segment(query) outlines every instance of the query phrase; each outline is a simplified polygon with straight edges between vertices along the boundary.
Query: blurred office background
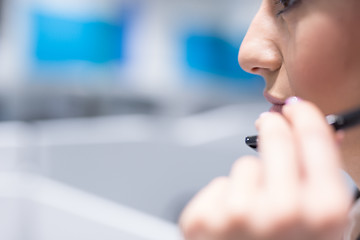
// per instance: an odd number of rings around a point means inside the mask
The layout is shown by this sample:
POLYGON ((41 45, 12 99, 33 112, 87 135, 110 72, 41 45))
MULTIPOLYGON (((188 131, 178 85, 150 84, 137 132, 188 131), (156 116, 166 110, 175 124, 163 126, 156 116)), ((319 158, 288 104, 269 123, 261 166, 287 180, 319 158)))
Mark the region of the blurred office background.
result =
POLYGON ((0 233, 1 239, 110 239, 141 240, 145 239, 164 240, 180 239, 176 224, 180 211, 194 194, 215 177, 227 174, 233 162, 241 155, 254 154, 243 142, 245 136, 255 133, 253 122, 259 114, 269 108, 261 96, 264 84, 261 78, 243 72, 237 64, 238 49, 260 1, 230 0, 2 0, 1 4, 0 27, 0 233))

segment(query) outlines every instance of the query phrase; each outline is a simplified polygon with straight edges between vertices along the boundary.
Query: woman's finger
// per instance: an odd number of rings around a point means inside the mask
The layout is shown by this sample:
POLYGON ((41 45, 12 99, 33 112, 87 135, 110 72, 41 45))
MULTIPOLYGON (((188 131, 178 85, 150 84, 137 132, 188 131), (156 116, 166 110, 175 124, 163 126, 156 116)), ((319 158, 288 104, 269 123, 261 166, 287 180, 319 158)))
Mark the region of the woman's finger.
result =
POLYGON ((222 231, 224 219, 224 198, 227 194, 229 182, 228 178, 224 177, 220 177, 215 179, 195 196, 193 200, 187 205, 180 218, 179 225, 184 235, 185 239, 189 240, 206 239, 213 239, 222 231))
POLYGON ((307 102, 302 101, 295 104, 290 104, 285 106, 283 111, 284 115, 288 120, 292 126, 303 161, 302 162, 306 170, 307 178, 314 178, 318 182, 319 176, 322 176, 324 181, 332 181, 334 178, 334 173, 338 173, 338 169, 341 167, 340 160, 340 153, 335 140, 333 131, 327 123, 323 114, 313 105, 307 102))
POLYGON ((279 189, 286 191, 294 189, 298 185, 299 166, 295 144, 294 137, 290 127, 286 120, 278 113, 266 113, 261 115, 261 116, 257 122, 260 136, 259 141, 259 147, 260 155, 263 160, 265 175, 265 183, 270 190, 278 192, 279 189))
POLYGON ((262 164, 258 158, 252 156, 248 156, 242 158, 235 162, 232 168, 230 175, 230 179, 229 194, 226 201, 226 205, 228 209, 228 214, 233 217, 233 221, 238 223, 238 225, 242 225, 249 215, 253 211, 255 199, 258 197, 258 193, 262 190, 262 186, 260 185, 263 175, 263 171, 262 164))
POLYGON ((334 132, 326 122, 323 114, 314 106, 307 102, 302 101, 285 106, 283 110, 284 115, 291 124, 296 140, 304 170, 304 180, 306 183, 304 198, 304 213, 309 221, 313 221, 314 225, 326 225, 328 220, 330 222, 338 219, 340 222, 346 214, 350 203, 350 200, 344 180, 341 175, 339 170, 341 166, 340 159, 340 152, 334 136, 334 132))
POLYGON ((259 204, 264 208, 265 205, 267 209, 261 209, 258 219, 263 221, 266 219, 267 222, 262 223, 265 227, 273 228, 276 232, 276 229, 286 227, 287 224, 291 224, 295 221, 297 221, 299 216, 298 199, 300 188, 299 176, 300 172, 298 154, 296 147, 296 142, 288 122, 279 113, 266 113, 261 116, 257 123, 260 135, 259 144, 260 150, 260 154, 263 160, 265 179, 265 189, 263 198, 267 201, 265 204, 259 204))

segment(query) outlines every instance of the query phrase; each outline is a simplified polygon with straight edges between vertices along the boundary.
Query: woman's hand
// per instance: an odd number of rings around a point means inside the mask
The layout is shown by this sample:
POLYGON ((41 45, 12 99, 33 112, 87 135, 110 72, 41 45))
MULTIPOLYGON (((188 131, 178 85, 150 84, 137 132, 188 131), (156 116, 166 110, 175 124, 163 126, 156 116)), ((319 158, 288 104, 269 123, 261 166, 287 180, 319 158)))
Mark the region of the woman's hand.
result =
POLYGON ((340 240, 345 226, 351 202, 351 198, 347 186, 339 170, 341 166, 341 155, 332 129, 326 122, 320 111, 309 102, 299 101, 295 103, 286 105, 283 110, 283 115, 276 113, 264 113, 256 123, 260 137, 260 158, 244 157, 235 163, 229 176, 215 179, 196 196, 185 209, 180 219, 180 226, 187 240, 267 240, 271 239, 282 240, 309 240, 313 239, 340 240))

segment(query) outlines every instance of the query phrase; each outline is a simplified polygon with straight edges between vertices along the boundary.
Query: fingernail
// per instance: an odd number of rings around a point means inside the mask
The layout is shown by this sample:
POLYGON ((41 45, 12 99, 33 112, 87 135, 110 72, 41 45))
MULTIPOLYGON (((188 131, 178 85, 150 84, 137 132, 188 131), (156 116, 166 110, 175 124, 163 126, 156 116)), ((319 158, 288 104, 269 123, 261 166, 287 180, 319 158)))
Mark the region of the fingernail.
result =
POLYGON ((285 103, 288 105, 297 103, 301 101, 302 101, 302 99, 298 97, 294 96, 289 98, 288 98, 285 103))
POLYGON ((258 118, 255 122, 255 127, 258 128, 260 123, 263 118, 270 114, 270 112, 264 112, 260 114, 258 118))
POLYGON ((264 117, 270 114, 270 112, 264 112, 260 114, 259 119, 264 117))

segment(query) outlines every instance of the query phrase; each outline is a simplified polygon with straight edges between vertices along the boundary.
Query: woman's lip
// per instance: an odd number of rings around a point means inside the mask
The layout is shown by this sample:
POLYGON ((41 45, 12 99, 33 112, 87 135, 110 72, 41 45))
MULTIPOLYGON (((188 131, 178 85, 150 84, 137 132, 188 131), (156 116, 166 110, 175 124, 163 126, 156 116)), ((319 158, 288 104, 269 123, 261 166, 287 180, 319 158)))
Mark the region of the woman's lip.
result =
POLYGON ((272 106, 269 111, 272 112, 282 113, 282 111, 284 104, 276 104, 272 105, 272 106))
POLYGON ((271 95, 267 92, 264 92, 263 94, 266 100, 272 104, 275 105, 285 105, 285 101, 287 100, 283 100, 275 97, 271 95))

